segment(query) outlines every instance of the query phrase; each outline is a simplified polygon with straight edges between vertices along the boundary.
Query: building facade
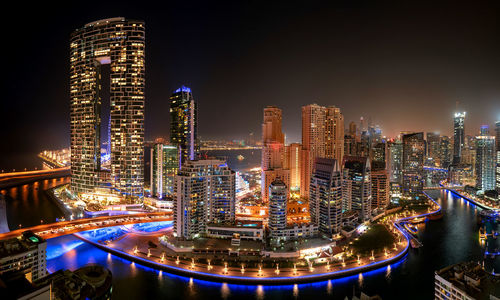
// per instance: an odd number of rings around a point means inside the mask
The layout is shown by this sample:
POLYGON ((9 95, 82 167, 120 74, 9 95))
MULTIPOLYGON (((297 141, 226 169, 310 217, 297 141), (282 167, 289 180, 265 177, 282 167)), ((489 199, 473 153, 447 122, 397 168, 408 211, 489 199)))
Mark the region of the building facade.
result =
POLYGON ((71 189, 75 194, 92 193, 98 185, 110 186, 111 190, 125 197, 128 202, 140 202, 143 195, 144 173, 143 163, 144 149, 145 61, 145 29, 144 22, 118 17, 89 23, 72 33, 70 45, 70 118, 71 170, 71 189), (101 137, 101 101, 109 101, 110 111, 109 121, 110 147, 110 176, 102 176, 101 159, 101 143, 107 139, 101 137), (103 99, 108 92, 110 99, 103 99), (105 182, 100 182, 100 178, 106 178, 105 182), (103 87, 109 87, 108 91, 103 87))
POLYGON ((336 159, 341 161, 344 154, 344 123, 343 116, 339 109, 333 106, 325 107, 314 104, 302 106, 302 148, 303 148, 301 173, 301 196, 305 198, 309 197, 309 190, 311 175, 313 170, 315 159, 319 157, 336 159))
POLYGON ((262 135, 262 144, 263 142, 262 152, 261 169, 262 167, 261 184, 261 191, 262 199, 266 202, 269 198, 269 186, 277 178, 281 179, 286 184, 288 191, 290 188, 290 172, 287 166, 284 141, 284 135, 282 131, 282 110, 274 106, 269 106, 264 108, 263 114, 262 135))
POLYGON ((187 161, 181 168, 175 178, 174 193, 174 233, 178 238, 193 239, 205 234, 207 223, 213 223, 211 224, 234 222, 235 218, 235 172, 230 169, 223 160, 209 159, 207 160, 197 160, 187 161))
POLYGON ((455 113, 454 120, 454 134, 453 139, 454 137, 453 152, 453 164, 460 164, 461 162, 462 150, 464 146, 465 140, 465 135, 464 124, 466 113, 464 112, 460 112, 462 113, 455 113))
POLYGON ((366 157, 356 157, 346 156, 344 159, 342 173, 343 173, 342 184, 343 210, 347 211, 351 210, 359 212, 359 218, 363 221, 368 221, 371 217, 372 198, 371 175, 371 171, 370 160, 366 157))
POLYGON ((423 190, 424 179, 423 172, 423 168, 425 148, 425 143, 423 133, 419 132, 420 133, 411 133, 403 135, 403 194, 407 196, 418 196, 423 190))
POLYGON ((322 158, 316 158, 313 175, 311 176, 309 203, 309 210, 312 223, 318 226, 319 232, 329 237, 339 232, 341 228, 342 224, 342 176, 338 162, 334 159, 322 158))
POLYGON ((189 160, 193 160, 197 159, 199 154, 198 129, 198 118, 197 105, 194 99, 190 88, 181 85, 170 97, 170 115, 171 119, 170 134, 170 143, 180 148, 180 156, 179 160, 180 166, 189 160))
POLYGON ((47 244, 45 240, 29 231, 25 231, 21 237, 0 241, 0 275, 11 276, 13 277, 19 274, 22 274, 31 282, 39 280, 48 275, 46 261, 46 254, 47 244))
POLYGON ((151 149, 151 194, 160 199, 166 196, 171 198, 174 194, 174 188, 175 176, 179 168, 179 151, 177 146, 168 145, 157 143, 151 149))
POLYGON ((496 186, 495 169, 496 169, 495 136, 490 136, 488 131, 482 130, 481 134, 476 137, 476 187, 479 191, 483 191, 494 190, 496 186))
POLYGON ((278 178, 271 183, 269 187, 269 217, 268 224, 270 235, 271 240, 276 243, 284 236, 285 229, 287 228, 287 209, 288 193, 288 189, 286 185, 283 181, 278 178))

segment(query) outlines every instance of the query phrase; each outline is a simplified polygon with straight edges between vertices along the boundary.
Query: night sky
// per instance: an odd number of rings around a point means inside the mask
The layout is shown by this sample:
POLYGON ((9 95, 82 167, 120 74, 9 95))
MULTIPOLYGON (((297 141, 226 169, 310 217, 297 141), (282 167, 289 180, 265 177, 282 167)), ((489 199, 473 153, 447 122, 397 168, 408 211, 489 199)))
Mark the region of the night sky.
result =
POLYGON ((474 1, 469 3, 426 1, 369 1, 325 2, 303 1, 298 2, 214 1, 192 2, 188 1, 170 2, 161 5, 140 1, 121 1, 115 4, 84 1, 69 1, 64 5, 49 6, 47 1, 30 4, 20 1, 14 7, 4 11, 2 31, 3 72, 0 126, 1 146, 0 168, 11 168, 18 156, 36 153, 43 149, 57 149, 69 146, 69 37, 71 32, 89 22, 104 18, 121 16, 146 21, 146 138, 167 137, 169 129, 168 98, 172 91, 183 84, 192 88, 194 96, 199 104, 199 133, 202 138, 246 138, 251 131, 260 136, 263 106, 276 105, 283 109, 283 125, 288 141, 300 141, 301 106, 312 103, 339 106, 344 114, 346 124, 363 116, 382 127, 384 134, 392 136, 403 130, 439 131, 451 135, 453 114, 458 100, 460 109, 467 111, 466 134, 476 134, 481 124, 491 124, 500 117, 500 9, 493 3, 474 1))

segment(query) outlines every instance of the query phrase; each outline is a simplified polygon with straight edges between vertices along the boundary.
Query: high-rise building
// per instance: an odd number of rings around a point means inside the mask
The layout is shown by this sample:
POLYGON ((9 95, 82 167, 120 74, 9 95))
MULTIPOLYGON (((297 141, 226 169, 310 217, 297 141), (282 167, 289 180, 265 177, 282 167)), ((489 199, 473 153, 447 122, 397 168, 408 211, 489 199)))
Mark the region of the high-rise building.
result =
POLYGON ((424 179, 423 176, 423 167, 425 148, 424 136, 422 132, 417 133, 411 133, 403 135, 403 193, 408 196, 417 196, 422 192, 424 179))
POLYGON ((440 143, 440 152, 439 156, 440 160, 440 167, 444 168, 448 168, 451 164, 452 144, 451 146, 450 138, 447 136, 441 136, 440 143))
POLYGON ((387 150, 386 143, 384 140, 373 145, 372 150, 372 167, 374 163, 375 164, 380 168, 386 169, 386 158, 387 150))
POLYGON ((130 203, 142 200, 144 179, 143 156, 144 133, 145 75, 145 29, 144 22, 117 17, 89 23, 72 33, 70 45, 70 92, 71 180, 71 189, 75 194, 92 193, 98 185, 111 186, 111 190, 123 195, 130 203), (109 175, 103 176, 101 166, 101 142, 107 139, 101 137, 101 119, 109 120, 101 115, 101 104, 104 100, 110 102, 110 166, 109 175), (105 95, 109 95, 109 99, 103 99, 105 95), (106 178, 103 183, 100 178, 106 178))
POLYGON ((301 174, 301 197, 309 197, 309 188, 310 180, 315 160, 317 157, 330 158, 341 160, 344 154, 344 133, 344 129, 343 116, 338 108, 332 106, 326 107, 320 106, 316 104, 313 104, 302 107, 302 147, 303 149, 301 174))
POLYGON ((494 190, 496 186, 495 171, 496 164, 495 141, 495 136, 490 136, 489 131, 486 127, 482 127, 480 135, 476 137, 476 189, 483 191, 494 190))
POLYGON ((401 140, 400 139, 389 141, 387 145, 388 149, 388 165, 389 181, 395 183, 402 184, 402 180, 403 158, 403 146, 401 140))
POLYGON ((343 160, 344 152, 344 118, 339 108, 333 106, 325 107, 325 157, 334 159, 340 162, 343 160))
POLYGON ((179 168, 179 151, 177 146, 168 145, 157 143, 151 149, 151 195, 161 198, 165 196, 172 197, 174 193, 174 188, 175 176, 179 168))
POLYGON ((428 161, 433 163, 433 166, 438 166, 438 164, 440 160, 440 141, 441 143, 440 135, 439 133, 427 132, 426 135, 427 148, 426 149, 426 156, 428 160, 428 161))
POLYGON ((465 135, 464 124, 466 114, 467 113, 464 112, 460 113, 455 113, 454 120, 454 135, 453 160, 453 164, 460 164, 461 162, 462 150, 464 146, 465 139, 465 135))
POLYGON ((184 163, 175 178, 174 195, 174 233, 178 238, 192 239, 205 234, 207 223, 222 223, 233 222, 235 218, 235 172, 230 169, 224 161, 215 159, 209 159, 207 160, 191 160, 184 163))
POLYGON ((190 88, 181 85, 170 97, 170 115, 171 119, 170 134, 170 140, 171 144, 179 147, 180 151, 180 157, 179 161, 182 166, 186 161, 197 159, 199 154, 198 129, 198 119, 197 104, 194 99, 190 88))
POLYGON ((387 169, 378 168, 378 169, 372 168, 371 176, 372 188, 372 200, 371 204, 372 210, 378 208, 385 208, 389 203, 389 197, 390 187, 387 169))
POLYGON ((372 199, 371 172, 370 160, 366 157, 355 157, 345 156, 342 171, 343 174, 342 179, 342 186, 343 208, 344 211, 353 210, 359 212, 359 218, 363 221, 369 220, 371 216, 372 199))
POLYGON ((495 125, 496 137, 496 185, 496 190, 499 195, 499 200, 500 198, 500 121, 497 121, 495 125))
POLYGON ((29 231, 25 231, 19 238, 14 238, 0 241, 0 275, 15 277, 17 275, 22 274, 31 282, 39 280, 47 275, 46 254, 47 244, 45 240, 29 231))
POLYGON ((311 218, 311 222, 319 226, 319 231, 329 237, 340 231, 342 223, 342 177, 339 164, 337 160, 329 158, 316 158, 314 169, 311 179, 310 187, 309 208, 311 218))
POLYGON ((288 165, 287 158, 285 154, 284 135, 282 131, 282 110, 274 106, 269 106, 264 108, 263 122, 262 127, 262 140, 263 144, 262 151, 262 159, 261 166, 262 170, 261 181, 261 189, 262 199, 267 200, 269 199, 269 186, 276 178, 280 178, 284 182, 288 189, 290 188, 290 170, 284 166, 288 165))
POLYGON ((288 188, 284 182, 281 179, 277 178, 270 184, 269 189, 269 216, 268 225, 270 233, 270 237, 273 242, 279 242, 279 240, 286 237, 285 230, 287 226, 287 212, 288 188))
POLYGON ((301 161, 302 145, 299 143, 293 143, 286 147, 288 148, 287 154, 288 153, 287 157, 288 161, 288 167, 290 174, 290 189, 296 191, 300 191, 301 183, 300 177, 301 175, 301 165, 302 165, 301 161))

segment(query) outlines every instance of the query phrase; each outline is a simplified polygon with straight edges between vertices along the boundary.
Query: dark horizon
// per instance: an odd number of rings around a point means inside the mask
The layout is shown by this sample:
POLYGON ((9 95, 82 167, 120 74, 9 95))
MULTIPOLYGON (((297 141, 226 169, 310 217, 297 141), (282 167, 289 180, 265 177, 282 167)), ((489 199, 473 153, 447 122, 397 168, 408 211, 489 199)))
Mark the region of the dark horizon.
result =
POLYGON ((402 130, 437 131, 450 137, 457 100, 461 111, 467 111, 466 135, 476 134, 482 124, 491 124, 500 118, 500 68, 499 11, 497 2, 485 3, 430 2, 409 4, 387 1, 375 3, 368 1, 332 3, 327 2, 293 3, 284 2, 267 4, 220 2, 216 3, 170 2, 164 5, 128 2, 96 4, 52 6, 48 13, 39 14, 47 5, 39 3, 25 7, 18 5, 7 18, 11 27, 5 34, 12 48, 4 49, 8 74, 0 124, 3 148, 0 169, 10 164, 15 156, 69 146, 69 35, 90 21, 119 16, 146 21, 146 140, 169 136, 168 96, 182 84, 190 87, 199 106, 199 133, 202 138, 245 138, 251 132, 260 137, 263 106, 275 105, 283 109, 283 128, 288 142, 300 141, 301 106, 313 103, 339 106, 344 115, 346 127, 350 121, 358 122, 361 116, 381 126, 384 135, 393 136, 402 130))

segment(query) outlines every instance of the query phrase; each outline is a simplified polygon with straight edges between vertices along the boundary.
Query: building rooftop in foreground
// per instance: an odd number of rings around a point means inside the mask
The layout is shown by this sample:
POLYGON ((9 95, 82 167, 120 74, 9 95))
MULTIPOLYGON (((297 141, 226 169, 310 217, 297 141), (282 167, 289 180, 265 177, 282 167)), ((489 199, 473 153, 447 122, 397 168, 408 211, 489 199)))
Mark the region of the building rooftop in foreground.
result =
POLYGON ((30 231, 26 231, 19 237, 0 241, 0 260, 3 258, 15 255, 26 252, 32 250, 37 249, 39 244, 45 243, 45 240, 37 235, 34 234, 30 231))
POLYGON ((446 267, 440 270, 435 272, 435 299, 500 299, 500 276, 491 274, 487 272, 476 262, 464 262, 446 267))

